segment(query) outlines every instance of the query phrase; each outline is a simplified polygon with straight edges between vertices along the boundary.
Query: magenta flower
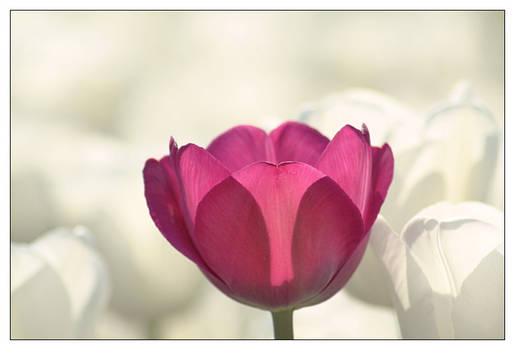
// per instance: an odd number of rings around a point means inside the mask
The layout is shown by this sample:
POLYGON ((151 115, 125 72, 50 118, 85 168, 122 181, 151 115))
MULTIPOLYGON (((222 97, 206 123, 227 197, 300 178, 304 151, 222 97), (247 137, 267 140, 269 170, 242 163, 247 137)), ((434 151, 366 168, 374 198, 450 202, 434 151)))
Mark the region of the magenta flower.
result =
POLYGON ((341 129, 331 141, 317 131, 301 123, 286 122, 268 134, 259 129, 249 126, 238 126, 217 137, 206 150, 191 143, 178 149, 172 137, 170 144, 170 155, 159 160, 149 159, 144 167, 145 194, 152 218, 161 232, 173 246, 196 264, 212 283, 227 295, 245 304, 273 311, 298 308, 319 303, 329 298, 342 288, 357 267, 368 241, 368 233, 378 214, 393 176, 393 155, 387 143, 380 148, 371 146, 368 131, 364 125, 362 132, 348 125, 341 129))

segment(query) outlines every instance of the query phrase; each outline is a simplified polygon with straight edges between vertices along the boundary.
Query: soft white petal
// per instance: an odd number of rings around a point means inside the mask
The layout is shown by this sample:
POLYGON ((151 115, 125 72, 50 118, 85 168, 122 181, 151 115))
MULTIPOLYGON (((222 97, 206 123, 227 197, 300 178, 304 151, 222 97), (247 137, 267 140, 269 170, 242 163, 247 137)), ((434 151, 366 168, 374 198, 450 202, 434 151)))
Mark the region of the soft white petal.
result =
POLYGON ((19 244, 11 243, 11 337, 15 339, 70 338, 74 336, 74 330, 71 313, 71 305, 67 291, 59 275, 44 259, 33 253, 28 246, 19 244))
POLYGON ((48 263, 59 275, 68 293, 71 305, 71 314, 76 330, 75 337, 92 337, 94 333, 94 325, 101 311, 105 306, 109 297, 110 285, 105 264, 94 250, 91 233, 83 227, 76 227, 71 231, 65 228, 57 229, 35 241, 31 246, 34 252, 45 259, 48 263))
POLYGON ((50 337, 57 338, 82 338, 93 337, 95 324, 107 301, 109 290, 109 284, 106 267, 92 246, 90 233, 83 227, 78 227, 72 230, 66 229, 57 229, 43 236, 31 244, 13 244, 12 272, 13 324, 13 333, 17 336, 28 338, 50 337))
POLYGON ((438 221, 434 219, 417 217, 408 224, 402 233, 401 237, 428 279, 434 291, 443 294, 449 294, 456 297, 460 291, 463 281, 487 254, 496 248, 500 242, 499 231, 493 226, 481 221, 472 219, 453 219, 446 221, 438 221))
POLYGON ((504 256, 495 249, 481 261, 476 268, 463 283, 461 288, 461 292, 455 300, 452 316, 456 338, 494 338, 498 339, 504 337, 504 256))
MULTIPOLYGON (((328 137, 332 138, 342 127, 348 124, 360 129, 364 122, 371 132, 371 140, 373 144, 381 144, 390 140, 398 128, 403 127, 404 124, 414 122, 417 118, 411 115, 414 114, 392 98, 378 92, 372 90, 362 89, 353 89, 329 97, 317 104, 303 109, 299 120, 307 123, 313 126, 328 137)), ((405 134, 403 139, 398 139, 404 143, 408 142, 405 134)))
POLYGON ((448 202, 439 202, 425 208, 415 215, 419 217, 430 217, 439 220, 446 220, 460 218, 474 218, 485 222, 496 227, 498 230, 503 231, 503 223, 504 217, 503 213, 491 206, 481 202, 461 202, 456 204, 448 202))
POLYGON ((446 185, 446 196, 442 200, 458 201, 471 200, 486 201, 493 178, 493 172, 496 166, 498 150, 501 134, 494 118, 488 110, 469 93, 462 93, 462 98, 453 98, 430 112, 424 125, 422 138, 431 142, 431 146, 423 150, 420 163, 429 163, 444 176, 446 185))

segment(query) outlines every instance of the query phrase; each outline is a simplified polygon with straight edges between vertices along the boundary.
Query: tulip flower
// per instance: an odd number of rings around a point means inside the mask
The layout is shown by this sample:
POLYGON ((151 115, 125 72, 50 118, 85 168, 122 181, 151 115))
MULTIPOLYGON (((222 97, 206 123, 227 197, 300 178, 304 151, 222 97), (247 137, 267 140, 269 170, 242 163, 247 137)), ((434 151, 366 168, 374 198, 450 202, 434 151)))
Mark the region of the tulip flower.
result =
POLYGON ((11 243, 11 337, 15 339, 69 338, 94 338, 98 319, 108 301, 110 286, 106 265, 93 247, 89 231, 82 227, 77 227, 71 230, 63 228, 56 229, 42 236, 30 244, 11 243))
POLYGON ((205 149, 192 144, 178 148, 172 137, 170 144, 170 155, 159 160, 149 159, 143 171, 147 203, 153 220, 166 239, 178 250, 195 263, 211 282, 229 297, 248 305, 272 311, 276 337, 292 337, 291 322, 293 310, 322 302, 340 290, 356 269, 366 247, 369 231, 378 214, 393 176, 393 157, 389 146, 372 147, 366 126, 360 131, 350 126, 343 127, 331 141, 317 131, 301 123, 286 122, 268 134, 256 127, 242 126, 233 128, 218 137, 205 149))
POLYGON ((378 219, 371 232, 371 245, 385 274, 399 321, 403 338, 504 338, 504 289, 503 276, 504 264, 503 231, 503 214, 496 209, 480 202, 466 202, 455 205, 443 202, 424 209, 411 219, 399 235, 393 231, 384 219, 378 219))

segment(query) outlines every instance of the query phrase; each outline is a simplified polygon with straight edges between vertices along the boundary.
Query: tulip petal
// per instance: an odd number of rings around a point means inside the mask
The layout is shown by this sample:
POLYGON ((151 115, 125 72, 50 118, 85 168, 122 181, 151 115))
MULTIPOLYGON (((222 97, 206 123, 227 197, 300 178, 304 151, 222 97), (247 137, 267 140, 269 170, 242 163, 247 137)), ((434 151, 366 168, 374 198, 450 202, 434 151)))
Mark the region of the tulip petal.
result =
POLYGON ((457 296, 460 292, 463 282, 478 265, 482 259, 497 247, 502 238, 499 231, 495 227, 484 222, 472 219, 460 218, 438 221, 434 219, 417 217, 407 225, 401 237, 427 277, 432 289, 437 293, 457 296), (467 242, 466 249, 463 249, 463 242, 467 242))
POLYGON ((461 293, 456 299, 452 314, 455 333, 456 338, 480 339, 489 338, 504 338, 504 258, 502 254, 495 249, 483 259, 477 267, 463 283, 461 289, 461 293))
POLYGON ((296 122, 285 122, 269 134, 274 146, 277 162, 286 161, 296 161, 305 163, 315 167, 322 153, 329 142, 328 138, 324 136, 316 130, 304 124, 296 122))
POLYGON ((150 214, 163 236, 179 251, 194 262, 198 263, 202 260, 189 235, 181 208, 179 204, 179 199, 177 194, 174 190, 172 183, 178 181, 174 171, 170 171, 170 161, 169 157, 164 157, 160 162, 150 158, 146 163, 143 172, 145 187, 145 195, 150 212, 150 214))
POLYGON ((373 191, 372 171, 373 167, 373 159, 372 148, 367 141, 367 137, 358 130, 350 126, 346 126, 337 133, 333 139, 327 146, 321 157, 318 165, 318 169, 333 179, 344 191, 352 200, 359 209, 364 218, 368 212, 368 207, 373 191))
POLYGON ((352 255, 363 237, 363 226, 359 210, 335 182, 328 177, 324 177, 312 184, 307 190, 303 196, 298 209, 293 236, 292 257, 295 277, 292 282, 292 290, 302 293, 303 297, 316 295, 327 285, 352 255))
MULTIPOLYGON (((189 220, 194 223, 198 204, 207 192, 230 175, 226 168, 215 158, 207 151, 193 144, 188 144, 180 149, 178 153, 178 168, 180 176, 180 181, 184 190, 183 194, 189 220)), ((193 227, 189 228, 192 232, 193 227)))
POLYGON ((291 254, 292 238, 297 212, 302 197, 309 186, 325 175, 307 164, 290 162, 277 165, 267 163, 256 163, 233 174, 234 178, 250 191, 261 209, 266 225, 271 252, 271 279, 270 283, 274 286, 279 286, 294 278, 291 254))
POLYGON ((21 244, 11 243, 11 337, 14 339, 75 338, 71 306, 67 291, 58 273, 42 258, 37 255, 28 247, 21 244))
POLYGON ((473 218, 487 223, 496 227, 500 232, 503 231, 503 213, 491 206, 480 202, 472 202, 462 202, 455 204, 448 202, 440 202, 425 208, 415 215, 419 217, 431 217, 441 221, 450 219, 451 218, 473 218))
POLYGON ((355 247, 355 249, 340 268, 333 278, 321 292, 317 296, 302 303, 298 308, 318 304, 330 298, 342 289, 357 268, 363 256, 367 246, 369 235, 369 233, 366 233, 355 247))
POLYGON ((13 250, 12 263, 12 283, 11 288, 12 302, 12 337, 19 338, 93 338, 97 320, 108 300, 110 286, 106 266, 92 245, 92 235, 84 227, 77 227, 72 230, 61 228, 53 231, 41 237, 32 244, 10 244, 13 250))
POLYGON ((210 268, 215 271, 228 287, 225 293, 245 303, 273 307, 270 283, 270 252, 267 232, 264 220, 257 203, 249 191, 234 179, 229 177, 209 191, 198 206, 198 213, 196 219, 194 237, 197 246, 205 261, 210 268))
POLYGON ((236 171, 252 163, 259 161, 267 161, 274 162, 276 161, 273 147, 267 134, 261 129, 251 126, 238 126, 231 129, 219 136, 208 146, 207 151, 217 159, 231 172, 236 171))
POLYGON ((364 221, 365 231, 368 231, 372 226, 380 211, 382 205, 386 197, 388 190, 393 178, 394 164, 394 160, 392 152, 387 143, 380 148, 373 146, 372 153, 373 160, 372 175, 372 192, 369 198, 369 203, 366 208, 366 212, 364 216, 364 221))

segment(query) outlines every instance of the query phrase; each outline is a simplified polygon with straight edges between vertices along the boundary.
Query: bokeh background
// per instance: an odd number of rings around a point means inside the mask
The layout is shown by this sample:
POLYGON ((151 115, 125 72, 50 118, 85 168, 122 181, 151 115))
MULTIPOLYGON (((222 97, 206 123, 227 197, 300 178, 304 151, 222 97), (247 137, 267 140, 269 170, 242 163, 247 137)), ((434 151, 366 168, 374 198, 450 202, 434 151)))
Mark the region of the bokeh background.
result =
MULTIPOLYGON (((95 326, 94 336, 109 338, 256 338, 272 336, 269 314, 235 303, 213 288, 193 265, 167 244, 149 217, 143 194, 142 168, 146 159, 167 154, 169 137, 173 135, 179 145, 191 142, 205 147, 216 135, 237 124, 255 124, 268 130, 284 120, 298 119, 301 112, 330 95, 353 88, 374 89, 389 96, 421 115, 446 98, 455 84, 465 79, 489 109, 502 131, 504 110, 504 15, 502 11, 388 12, 359 11, 279 12, 202 11, 198 12, 40 11, 14 11, 11 15, 11 242, 31 242, 53 227, 84 225, 91 230, 95 246, 105 262, 110 276, 110 297, 95 326)), ((302 337, 399 337, 394 314, 390 308, 370 305, 343 293, 340 309, 321 305, 309 314, 298 311, 295 331, 302 337)), ((492 203, 502 210, 502 199, 492 203)))

